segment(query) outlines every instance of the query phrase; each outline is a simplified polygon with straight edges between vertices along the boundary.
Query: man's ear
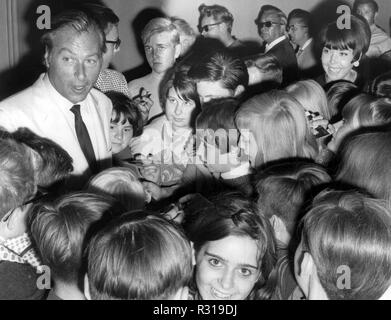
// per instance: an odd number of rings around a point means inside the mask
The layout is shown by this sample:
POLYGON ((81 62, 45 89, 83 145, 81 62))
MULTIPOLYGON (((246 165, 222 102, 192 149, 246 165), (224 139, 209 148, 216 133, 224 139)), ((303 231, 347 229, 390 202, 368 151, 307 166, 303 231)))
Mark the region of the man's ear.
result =
POLYGON ((310 253, 308 252, 303 252, 303 257, 301 265, 300 271, 305 274, 310 275, 315 271, 316 273, 316 268, 312 257, 310 253))
POLYGON ((305 251, 302 251, 298 262, 298 268, 297 272, 298 276, 304 279, 306 279, 307 284, 310 277, 314 267, 315 267, 315 271, 316 269, 313 259, 310 253, 305 251))
POLYGON ((87 273, 86 273, 84 277, 84 294, 87 300, 92 300, 91 297, 90 292, 89 281, 87 273))
POLYGON ((241 95, 245 90, 244 86, 243 85, 239 85, 235 88, 234 93, 234 97, 237 97, 241 95))
POLYGON ((190 241, 192 253, 192 265, 195 266, 196 264, 196 256, 194 248, 194 243, 191 241, 190 241))
POLYGON ((276 239, 287 245, 288 245, 291 239, 291 237, 289 233, 283 220, 279 217, 275 215, 273 215, 270 219, 270 221, 273 227, 275 233, 276 239))
POLYGON ((301 287, 302 290, 308 300, 328 300, 328 297, 325 291, 320 282, 318 275, 316 266, 314 262, 313 258, 309 252, 302 252, 303 255, 300 266, 300 277, 304 279, 303 283, 306 287, 305 288, 301 287))
POLYGON ((217 26, 219 28, 220 32, 225 32, 229 34, 228 28, 228 24, 226 23, 222 23, 217 26))
POLYGON ((182 47, 181 44, 177 44, 175 47, 175 61, 180 55, 182 47))
POLYGON ((47 69, 48 68, 49 68, 50 65, 49 60, 50 56, 48 48, 46 48, 45 51, 43 62, 47 69))

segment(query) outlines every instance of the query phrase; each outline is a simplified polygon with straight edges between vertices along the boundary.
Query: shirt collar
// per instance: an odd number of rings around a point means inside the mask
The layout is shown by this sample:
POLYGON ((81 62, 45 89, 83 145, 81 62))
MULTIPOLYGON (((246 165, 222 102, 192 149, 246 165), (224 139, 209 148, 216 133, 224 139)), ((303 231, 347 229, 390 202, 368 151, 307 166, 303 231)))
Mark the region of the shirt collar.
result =
MULTIPOLYGON (((63 108, 69 109, 76 103, 73 103, 60 94, 55 88, 52 84, 47 73, 43 75, 42 76, 42 80, 47 90, 47 91, 52 98, 56 105, 57 105, 63 108)), ((77 103, 76 104, 83 105, 86 100, 87 100, 88 96, 88 94, 86 98, 86 99, 77 103)))
POLYGON ((267 52, 276 45, 281 42, 285 40, 286 39, 285 35, 283 36, 282 36, 276 39, 269 44, 266 44, 265 50, 265 54, 267 52))
POLYGON ((301 48, 298 49, 305 50, 306 46, 307 48, 311 43, 313 39, 314 38, 309 38, 304 44, 301 48))

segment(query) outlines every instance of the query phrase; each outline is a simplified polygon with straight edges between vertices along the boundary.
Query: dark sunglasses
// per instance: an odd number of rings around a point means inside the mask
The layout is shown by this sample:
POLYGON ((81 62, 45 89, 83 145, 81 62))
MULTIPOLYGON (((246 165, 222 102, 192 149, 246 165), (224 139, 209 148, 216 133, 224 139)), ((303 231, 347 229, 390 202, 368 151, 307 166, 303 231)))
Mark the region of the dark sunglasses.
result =
POLYGON ((104 42, 108 43, 112 43, 114 44, 114 48, 117 49, 120 47, 121 41, 119 38, 118 39, 114 41, 115 40, 107 40, 104 42))
POLYGON ((209 27, 222 24, 224 22, 217 22, 219 23, 215 23, 202 26, 198 26, 199 33, 201 33, 205 31, 205 32, 209 32, 209 27))
POLYGON ((259 28, 263 28, 264 26, 268 28, 272 27, 272 25, 283 25, 280 23, 269 21, 265 21, 267 22, 256 22, 259 28))

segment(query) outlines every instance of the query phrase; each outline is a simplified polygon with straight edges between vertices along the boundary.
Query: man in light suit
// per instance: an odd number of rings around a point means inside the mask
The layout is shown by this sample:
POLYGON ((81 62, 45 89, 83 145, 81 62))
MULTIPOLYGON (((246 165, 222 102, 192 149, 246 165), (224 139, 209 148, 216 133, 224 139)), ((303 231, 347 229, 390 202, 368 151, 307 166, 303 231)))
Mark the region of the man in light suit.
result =
POLYGON ((320 62, 316 58, 314 50, 314 41, 311 35, 311 31, 312 27, 310 13, 301 9, 295 9, 289 13, 287 29, 291 41, 296 47, 296 55, 300 76, 304 78, 319 76, 322 72, 322 68, 320 62))
POLYGON ((69 10, 62 13, 52 19, 52 28, 43 35, 42 41, 45 46, 44 62, 47 68, 47 72, 41 75, 33 85, 22 91, 8 98, 0 103, 0 126, 11 132, 21 127, 27 127, 40 136, 51 139, 65 149, 73 159, 74 170, 72 176, 73 180, 69 184, 71 188, 79 188, 94 173, 111 165, 111 145, 109 133, 112 105, 110 101, 104 94, 92 88, 100 72, 102 61, 102 55, 105 50, 105 36, 94 20, 81 11, 69 10))
POLYGON ((298 70, 297 61, 294 50, 286 34, 286 29, 287 19, 285 14, 279 9, 270 5, 262 6, 255 22, 258 28, 258 32, 260 36, 266 44, 264 53, 274 55, 279 61, 283 70, 283 86, 284 86, 298 79, 298 70))

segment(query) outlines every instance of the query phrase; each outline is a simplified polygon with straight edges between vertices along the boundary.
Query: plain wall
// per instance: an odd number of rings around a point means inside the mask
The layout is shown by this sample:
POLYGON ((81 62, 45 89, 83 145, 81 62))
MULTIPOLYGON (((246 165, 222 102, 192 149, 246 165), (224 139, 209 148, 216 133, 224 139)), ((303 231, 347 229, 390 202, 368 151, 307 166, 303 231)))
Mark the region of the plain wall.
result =
MULTIPOLYGON (((115 69, 124 72, 129 80, 144 74, 149 69, 145 65, 143 49, 137 41, 142 28, 150 18, 163 13, 171 16, 175 15, 183 18, 188 21, 195 30, 198 23, 198 6, 203 3, 208 4, 219 4, 227 7, 234 14, 233 34, 240 39, 254 39, 259 41, 254 20, 257 16, 260 7, 265 4, 271 4, 277 6, 287 14, 294 8, 301 8, 313 12, 315 17, 318 22, 330 20, 336 13, 336 8, 339 3, 353 4, 353 0, 270 0, 266 1, 252 0, 103 0, 120 18, 120 36, 122 41, 121 50, 118 55, 114 58, 113 65, 115 69), (139 68, 144 63, 143 67, 139 68)), ((14 18, 17 22, 18 39, 11 44, 18 49, 12 60, 17 62, 15 67, 10 64, 9 52, 10 46, 5 35, 7 24, 3 22, 8 13, 2 12, 2 20, 0 25, 3 29, 0 45, 0 99, 31 84, 43 69, 41 64, 42 48, 39 42, 40 31, 36 26, 36 21, 39 15, 35 11, 40 4, 48 4, 53 10, 70 1, 64 0, 15 0, 17 11, 14 18)), ((391 0, 377 0, 380 10, 377 23, 390 34, 390 26, 391 0)), ((0 0, 0 8, 4 10, 3 6, 7 0, 0 0)))
MULTIPOLYGON (((115 58, 113 63, 118 70, 125 71, 136 67, 144 61, 143 55, 134 47, 135 36, 133 30, 129 27, 136 16, 141 10, 150 7, 154 7, 161 10, 166 14, 170 16, 177 16, 186 20, 197 32, 198 16, 198 8, 200 4, 204 3, 208 5, 219 4, 228 8, 234 16, 233 34, 240 39, 246 39, 259 40, 257 33, 257 29, 254 20, 258 14, 260 7, 265 4, 270 4, 278 7, 287 14, 294 8, 302 8, 309 11, 313 11, 318 20, 329 20, 331 15, 336 13, 336 7, 342 3, 352 5, 354 0, 270 0, 266 1, 252 0, 166 0, 156 1, 132 0, 131 2, 127 0, 116 0, 114 1, 104 1, 121 17, 120 30, 120 36, 124 43, 119 54, 115 58), (131 9, 123 10, 131 4, 131 9)), ((391 10, 391 0, 377 0, 380 10, 377 23, 390 34, 389 22, 391 10)))

